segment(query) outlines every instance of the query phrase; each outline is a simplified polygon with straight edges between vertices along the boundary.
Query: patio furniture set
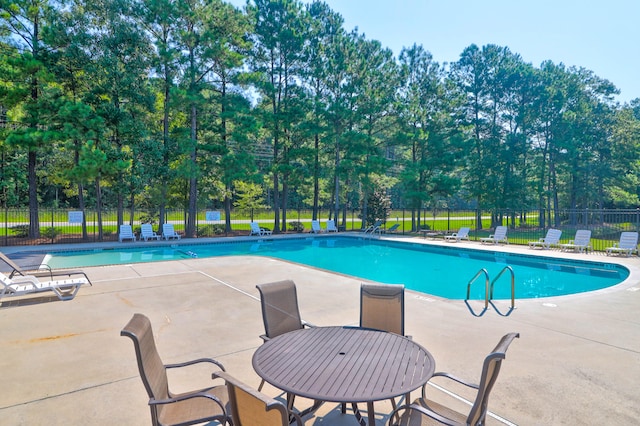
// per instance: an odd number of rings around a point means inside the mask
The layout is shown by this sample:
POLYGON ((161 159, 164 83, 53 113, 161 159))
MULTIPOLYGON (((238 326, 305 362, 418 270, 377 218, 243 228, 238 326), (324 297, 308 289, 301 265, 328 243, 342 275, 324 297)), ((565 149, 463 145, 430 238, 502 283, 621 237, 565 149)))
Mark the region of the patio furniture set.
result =
POLYGON ((469 383, 447 373, 435 373, 435 362, 429 351, 404 333, 404 285, 361 284, 359 327, 345 326, 318 327, 302 320, 298 305, 296 285, 290 280, 257 285, 260 296, 265 333, 260 336, 264 342, 254 353, 252 363, 255 371, 262 380, 257 390, 236 379, 218 361, 207 358, 180 364, 163 365, 155 346, 150 320, 142 314, 135 314, 120 334, 133 340, 140 375, 148 394, 153 425, 179 424, 184 425, 215 421, 236 426, 305 424, 303 419, 327 402, 340 403, 342 414, 346 415, 347 404, 351 404, 355 425, 376 425, 374 405, 375 401, 390 400, 394 409, 388 416, 388 426, 421 424, 421 418, 446 424, 483 424, 487 411, 487 401, 508 347, 518 333, 510 333, 504 336, 484 361, 479 385, 469 383), (427 398, 426 385, 432 377, 443 377, 471 387, 477 391, 477 396, 469 412, 458 413, 427 398), (223 379, 224 383, 186 393, 173 394, 169 389, 166 370, 203 362, 210 363, 215 369, 212 379, 223 379), (286 393, 286 401, 272 398, 261 392, 265 382, 286 393), (296 397, 309 399, 312 404, 303 410, 296 409, 296 397), (422 389, 421 396, 411 403, 410 392, 422 389), (405 396, 405 404, 397 407, 395 398, 405 396), (358 404, 366 404, 366 415, 361 410, 358 404))

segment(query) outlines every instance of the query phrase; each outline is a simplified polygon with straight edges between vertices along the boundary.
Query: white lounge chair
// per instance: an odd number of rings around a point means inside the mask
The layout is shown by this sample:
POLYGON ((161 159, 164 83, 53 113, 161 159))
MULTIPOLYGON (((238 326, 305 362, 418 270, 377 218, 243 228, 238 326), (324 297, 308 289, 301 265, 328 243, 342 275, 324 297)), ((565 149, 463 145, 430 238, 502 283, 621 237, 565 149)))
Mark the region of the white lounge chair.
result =
POLYGON ((136 241, 136 237, 134 233, 133 232, 131 225, 127 225, 124 224, 120 225, 119 236, 119 242, 123 242, 125 240, 129 239, 135 241, 136 241))
POLYGON ((633 232, 627 231, 621 233, 620 241, 613 246, 606 249, 606 255, 617 254, 623 254, 627 256, 638 252, 637 246, 638 244, 638 232, 633 232))
POLYGON ((254 221, 250 222, 251 230, 249 235, 251 236, 255 235, 262 236, 267 235, 271 235, 272 231, 262 227, 260 227, 258 223, 254 221))
POLYGON ((141 224, 141 232, 140 239, 146 241, 150 239, 160 240, 160 235, 159 235, 154 231, 153 230, 152 225, 148 223, 144 224, 141 224))
POLYGON ((6 296, 16 296, 53 291, 60 300, 69 300, 73 299, 82 285, 87 284, 91 285, 90 281, 85 277, 77 278, 70 278, 61 280, 41 281, 37 277, 30 275, 21 276, 14 278, 10 278, 0 272, 0 281, 2 285, 2 290, 0 293, 0 299, 6 296))
POLYGON ((562 251, 572 250, 582 253, 591 249, 592 249, 590 241, 591 235, 591 230, 577 230, 576 234, 573 240, 568 243, 559 245, 562 251))
POLYGON ((311 233, 320 233, 324 231, 321 229, 320 222, 317 220, 312 220, 311 224, 312 230, 311 228, 311 233))
POLYGON ((507 226, 497 226, 493 234, 492 234, 487 237, 480 238, 480 242, 483 244, 497 244, 503 242, 509 244, 507 236, 507 232, 508 230, 507 226))
POLYGON ((338 232, 338 228, 336 227, 335 222, 334 220, 327 220, 326 225, 326 231, 329 232, 338 232))
POLYGON ((464 239, 469 240, 469 234, 470 228, 468 227, 461 227, 458 232, 454 233, 450 235, 447 235, 444 237, 446 242, 458 242, 464 239))
POLYGON ((164 223, 163 225, 162 238, 166 240, 168 240, 174 238, 180 240, 181 236, 176 232, 175 232, 173 224, 169 223, 164 223))
POLYGON ((529 248, 534 248, 539 247, 543 249, 548 249, 552 246, 558 246, 562 231, 557 229, 550 228, 547 232, 546 237, 542 238, 537 241, 529 242, 529 248))

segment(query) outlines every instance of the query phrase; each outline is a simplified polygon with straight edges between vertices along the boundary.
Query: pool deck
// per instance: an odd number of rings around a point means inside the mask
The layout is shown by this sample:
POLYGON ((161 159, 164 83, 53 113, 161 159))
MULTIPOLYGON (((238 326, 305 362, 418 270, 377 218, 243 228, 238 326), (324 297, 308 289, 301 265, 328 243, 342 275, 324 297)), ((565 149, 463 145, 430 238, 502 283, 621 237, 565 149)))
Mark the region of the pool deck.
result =
MULTIPOLYGON (((251 355, 262 342, 258 335, 264 332, 256 284, 291 278, 297 283, 300 308, 304 319, 318 325, 358 325, 360 280, 269 258, 236 256, 84 268, 94 285, 82 288, 75 300, 62 302, 48 295, 5 299, 0 306, 2 391, 0 395, 0 425, 144 425, 150 423, 146 393, 138 374, 132 342, 119 332, 136 311, 151 318, 158 348, 165 364, 209 356, 221 361, 229 372, 256 388, 260 380, 251 367, 251 355)), ((551 298, 516 300, 516 310, 504 317, 491 308, 481 317, 473 316, 463 301, 442 299, 413 291, 406 291, 406 333, 433 353, 437 371, 448 371, 475 382, 479 379, 482 360, 506 332, 517 331, 522 336, 512 343, 489 402, 489 410, 512 425, 570 425, 637 424, 640 417, 640 259, 590 254, 563 253, 558 250, 533 250, 520 246, 484 246, 475 242, 447 243, 415 237, 410 241, 425 243, 619 263, 631 270, 629 278, 617 286, 589 293, 551 298)), ((343 416, 337 404, 326 404, 313 416, 307 417, 306 425, 357 425, 350 410, 343 416)), ((210 371, 195 368, 169 378, 174 392, 210 385, 210 371)), ((377 425, 385 425, 391 405, 387 402, 376 403, 377 425)), ((431 397, 451 401, 439 389, 429 388, 431 397)), ((508 312, 509 301, 497 301, 496 306, 503 313, 508 312)), ((274 397, 282 394, 268 384, 263 391, 274 397)), ((26 247, 2 248, 4 253, 27 251, 26 247)), ((436 382, 456 393, 469 396, 445 382, 436 382)), ((485 304, 475 301, 471 306, 477 313, 485 304)), ((491 416, 487 424, 500 425, 505 423, 491 416)))

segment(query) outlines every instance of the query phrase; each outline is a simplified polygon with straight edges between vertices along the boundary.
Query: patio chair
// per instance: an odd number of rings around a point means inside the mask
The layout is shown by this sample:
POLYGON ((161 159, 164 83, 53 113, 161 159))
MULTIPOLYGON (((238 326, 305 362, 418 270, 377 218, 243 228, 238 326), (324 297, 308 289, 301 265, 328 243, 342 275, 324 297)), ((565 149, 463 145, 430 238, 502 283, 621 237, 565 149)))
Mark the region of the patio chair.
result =
POLYGON ((506 242, 504 243, 509 244, 507 236, 507 232, 508 230, 507 226, 496 226, 494 233, 486 237, 480 238, 480 242, 483 244, 497 244, 501 242, 506 242))
POLYGON ((228 394, 226 386, 220 385, 194 391, 177 394, 170 392, 168 385, 167 369, 187 366, 199 363, 207 362, 224 371, 222 364, 215 360, 208 358, 203 358, 179 364, 163 364, 156 348, 150 321, 146 316, 136 313, 122 330, 120 334, 130 338, 134 344, 139 372, 149 397, 152 425, 156 426, 165 425, 189 425, 213 421, 217 421, 223 424, 226 420, 225 406, 228 402, 228 394))
POLYGON ((551 246, 558 246, 562 231, 557 229, 550 228, 547 232, 546 237, 542 238, 537 241, 529 242, 529 248, 534 248, 539 247, 543 249, 550 249, 551 246))
POLYGON ((38 277, 31 275, 24 275, 11 278, 0 272, 0 281, 2 285, 2 290, 0 293, 0 299, 6 296, 18 296, 52 291, 61 301, 70 300, 75 297, 80 287, 85 284, 92 285, 86 276, 81 278, 71 278, 59 280, 40 281, 38 277))
POLYGON ((464 239, 469 240, 469 236, 470 228, 468 227, 461 227, 457 233, 454 233, 450 235, 447 235, 444 237, 446 242, 459 242, 464 239))
MULTIPOLYGON (((91 286, 92 284, 86 273, 80 270, 53 270, 48 265, 44 264, 24 266, 21 266, 17 264, 3 253, 0 251, 0 261, 6 264, 12 270, 7 277, 12 278, 17 274, 21 276, 25 276, 27 275, 34 276, 38 278, 48 278, 51 282, 57 277, 66 277, 71 278, 76 275, 81 275, 91 286)), ((1 267, 0 270, 5 271, 1 267)))
POLYGON ((272 231, 266 228, 260 227, 258 223, 251 221, 250 224, 251 230, 249 235, 251 236, 258 235, 258 236, 271 235, 272 231))
POLYGON ((225 372, 216 372, 212 374, 214 378, 218 377, 225 380, 229 396, 229 404, 228 415, 230 415, 233 426, 288 426, 290 423, 290 418, 295 421, 298 426, 303 426, 304 422, 298 414, 294 412, 289 412, 283 403, 265 395, 242 382, 225 372))
POLYGON ((400 284, 385 284, 361 283, 360 310, 360 327, 376 329, 395 333, 404 336, 404 285, 400 284))
POLYGON ((426 395, 427 383, 422 387, 422 397, 417 399, 411 404, 404 405, 394 410, 390 415, 389 426, 404 426, 429 424, 468 425, 480 426, 485 424, 485 418, 488 410, 487 408, 489 395, 496 381, 507 350, 514 338, 519 337, 519 333, 509 333, 504 336, 492 352, 485 358, 479 385, 467 382, 448 373, 440 372, 435 373, 432 378, 441 377, 452 380, 470 388, 478 390, 475 400, 468 413, 458 412, 446 406, 427 399, 426 395))
POLYGON ((384 230, 381 230, 382 233, 395 233, 400 226, 400 224, 398 223, 396 223, 389 228, 384 230))
POLYGON ((144 239, 144 241, 148 241, 150 239, 160 240, 160 236, 154 231, 153 230, 152 225, 148 223, 144 224, 141 224, 141 231, 140 240, 144 239))
POLYGON ((339 231, 335 224, 335 221, 333 220, 327 220, 326 223, 326 231, 329 232, 337 232, 339 231))
POLYGON ((123 242, 125 240, 129 240, 136 241, 136 237, 134 233, 133 234, 132 226, 130 225, 121 224, 120 226, 119 233, 119 242, 123 242))
POLYGON ((311 233, 320 233, 324 231, 321 229, 320 222, 317 220, 312 220, 311 223, 311 233))
POLYGON ((564 251, 571 250, 576 251, 576 250, 582 253, 591 249, 592 249, 590 241, 591 237, 591 230, 577 230, 574 239, 568 243, 559 245, 563 252, 564 251))
MULTIPOLYGON (((307 327, 312 327, 313 325, 302 320, 300 315, 295 284, 292 280, 285 280, 281 281, 255 285, 260 294, 263 320, 265 331, 260 337, 265 342, 282 334, 307 327)), ((261 390, 264 384, 263 380, 257 390, 261 390)))
POLYGON ((165 223, 163 224, 162 233, 162 238, 166 240, 168 240, 174 238, 180 241, 181 235, 176 232, 172 223, 165 223))
POLYGON ((623 254, 627 256, 638 252, 637 248, 638 242, 638 232, 625 231, 621 233, 619 242, 614 244, 615 245, 606 249, 606 255, 619 254, 623 254))

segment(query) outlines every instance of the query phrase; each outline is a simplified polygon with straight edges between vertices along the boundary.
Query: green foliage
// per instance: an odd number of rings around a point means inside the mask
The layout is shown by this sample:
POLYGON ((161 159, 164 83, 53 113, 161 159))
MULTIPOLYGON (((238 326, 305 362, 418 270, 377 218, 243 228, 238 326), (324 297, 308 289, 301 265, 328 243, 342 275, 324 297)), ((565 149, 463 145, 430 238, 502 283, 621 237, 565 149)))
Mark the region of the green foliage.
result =
POLYGON ((296 232, 304 232, 305 228, 303 223, 298 221, 290 221, 292 222, 288 222, 288 227, 289 231, 296 232))
POLYGON ((45 238, 53 240, 59 235, 63 232, 59 229, 55 227, 48 227, 46 228, 45 228, 41 231, 41 235, 45 238))

